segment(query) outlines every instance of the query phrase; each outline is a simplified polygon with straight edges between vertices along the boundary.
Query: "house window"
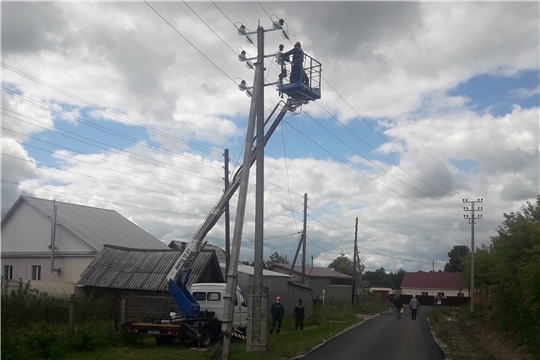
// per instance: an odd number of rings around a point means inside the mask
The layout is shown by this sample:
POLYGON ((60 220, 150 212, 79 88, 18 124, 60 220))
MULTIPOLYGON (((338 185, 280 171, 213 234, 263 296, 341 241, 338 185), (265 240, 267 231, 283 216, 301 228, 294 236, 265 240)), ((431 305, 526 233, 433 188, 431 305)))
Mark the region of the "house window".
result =
POLYGON ((3 271, 2 278, 5 280, 9 280, 13 279, 13 265, 4 265, 3 267, 3 271))
POLYGON ((444 297, 444 292, 439 292, 438 295, 439 299, 440 298, 444 297))
POLYGON ((41 265, 31 265, 31 280, 41 280, 41 265))
POLYGON ((422 294, 420 295, 424 296, 428 296, 428 292, 422 292, 422 294))
POLYGON ((464 293, 461 292, 456 295, 459 297, 464 297, 464 293))

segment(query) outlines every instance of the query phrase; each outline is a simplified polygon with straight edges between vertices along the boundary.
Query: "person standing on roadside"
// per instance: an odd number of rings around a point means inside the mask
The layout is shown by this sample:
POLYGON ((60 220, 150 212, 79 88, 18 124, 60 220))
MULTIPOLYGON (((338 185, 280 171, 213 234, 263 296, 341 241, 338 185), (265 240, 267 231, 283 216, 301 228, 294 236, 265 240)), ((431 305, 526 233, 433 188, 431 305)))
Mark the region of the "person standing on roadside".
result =
POLYGON ((274 329, 276 329, 276 333, 280 334, 281 323, 282 325, 282 319, 284 315, 284 309, 281 303, 281 299, 279 295, 278 297, 277 295, 275 303, 271 305, 272 324, 270 330, 270 334, 273 334, 274 329), (277 324, 277 329, 276 327, 277 324))
POLYGON ((413 295, 413 296, 409 303, 409 307, 411 310, 411 312, 412 320, 416 321, 417 311, 420 307, 420 304, 415 295, 413 295))
POLYGON ((303 322, 305 315, 305 311, 304 307, 302 303, 302 299, 299 299, 297 306, 296 304, 294 309, 295 323, 295 330, 298 330, 299 325, 300 326, 300 330, 303 330, 303 322))
POLYGON ((401 311, 403 307, 401 299, 399 295, 400 294, 396 294, 393 301, 394 305, 396 309, 397 319, 401 319, 401 311))

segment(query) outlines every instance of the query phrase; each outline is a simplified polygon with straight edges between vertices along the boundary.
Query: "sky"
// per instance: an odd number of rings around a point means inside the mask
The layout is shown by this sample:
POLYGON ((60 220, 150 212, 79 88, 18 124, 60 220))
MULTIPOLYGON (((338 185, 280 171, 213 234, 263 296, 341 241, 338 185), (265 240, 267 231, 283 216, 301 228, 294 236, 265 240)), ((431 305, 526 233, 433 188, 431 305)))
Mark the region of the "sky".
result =
MULTIPOLYGON (((258 49, 236 30, 242 24, 250 31, 264 27, 265 83, 277 82, 279 72, 273 57, 282 43, 287 50, 299 40, 305 53, 322 63, 321 98, 286 115, 265 148, 264 260, 276 252, 292 261, 303 225, 304 194, 307 194, 307 263, 325 267, 342 254, 353 257, 356 219, 358 250, 366 270, 441 271, 454 245, 471 245, 471 226, 465 218, 464 199, 477 200, 475 245, 488 244, 504 220, 504 213, 519 212, 540 193, 539 138, 540 54, 539 2, 316 2, 224 1, 147 2, 1 2, 2 109, 1 210, 3 217, 20 195, 25 195, 115 210, 167 244, 172 240, 189 241, 224 191, 224 149, 230 149, 229 178, 241 165, 251 99, 237 87, 241 80, 252 86, 255 72, 237 59, 241 50, 254 57, 258 49), (289 40, 271 25, 282 18, 289 40)), ((253 261, 255 202, 255 164, 251 170, 240 260, 253 261)), ((273 84, 265 87, 265 118, 282 99, 273 84)), ((225 247, 223 217, 204 239, 212 244, 225 247)), ((231 238, 238 199, 231 199, 231 238)))

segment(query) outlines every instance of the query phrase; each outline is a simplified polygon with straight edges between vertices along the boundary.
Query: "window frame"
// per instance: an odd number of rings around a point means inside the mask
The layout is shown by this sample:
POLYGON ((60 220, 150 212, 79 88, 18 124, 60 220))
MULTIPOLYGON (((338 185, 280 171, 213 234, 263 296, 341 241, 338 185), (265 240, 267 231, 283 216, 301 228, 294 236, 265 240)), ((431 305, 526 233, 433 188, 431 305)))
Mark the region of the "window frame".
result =
POLYGON ((2 279, 7 280, 12 280, 13 278, 13 265, 3 265, 2 279))
POLYGON ((31 280, 35 280, 37 281, 41 280, 41 265, 31 265, 31 280))

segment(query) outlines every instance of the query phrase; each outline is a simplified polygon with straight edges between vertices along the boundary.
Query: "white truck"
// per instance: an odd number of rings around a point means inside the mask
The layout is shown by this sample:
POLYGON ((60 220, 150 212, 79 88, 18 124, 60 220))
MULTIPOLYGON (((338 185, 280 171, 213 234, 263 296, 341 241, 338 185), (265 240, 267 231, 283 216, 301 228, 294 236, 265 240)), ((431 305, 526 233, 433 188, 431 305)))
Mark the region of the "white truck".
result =
MULTIPOLYGON (((145 333, 154 336, 158 345, 171 345, 175 339, 183 340, 191 340, 199 346, 206 347, 216 338, 220 335, 223 316, 224 298, 226 290, 226 284, 222 283, 200 283, 191 285, 190 292, 200 306, 200 311, 191 315, 171 313, 169 315, 154 319, 152 323, 146 323, 138 322, 132 323, 129 329, 129 333, 145 333)), ((234 310, 233 328, 244 334, 247 326, 247 311, 248 307, 247 300, 241 289, 237 287, 234 310)))

